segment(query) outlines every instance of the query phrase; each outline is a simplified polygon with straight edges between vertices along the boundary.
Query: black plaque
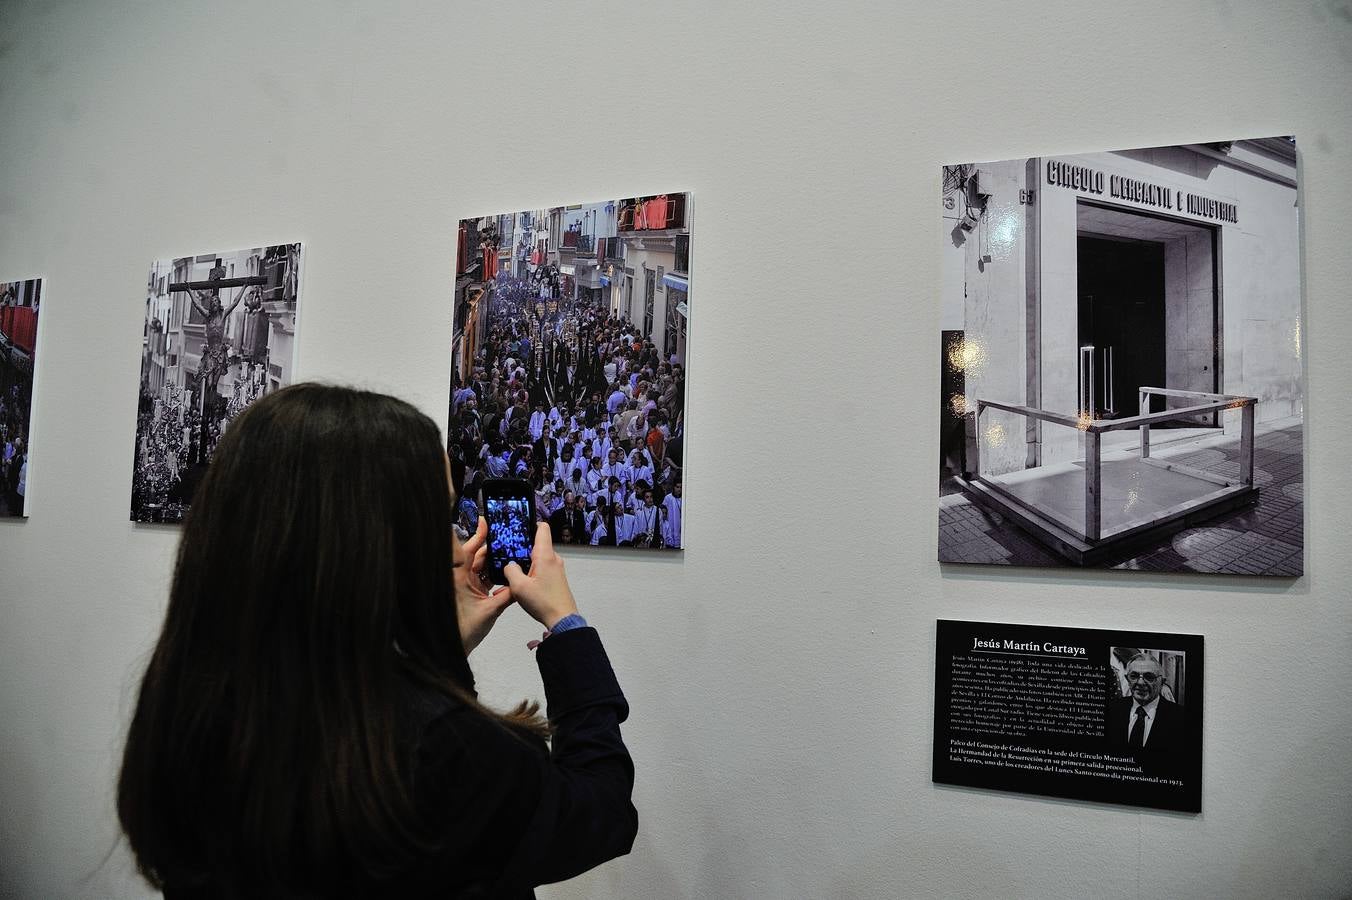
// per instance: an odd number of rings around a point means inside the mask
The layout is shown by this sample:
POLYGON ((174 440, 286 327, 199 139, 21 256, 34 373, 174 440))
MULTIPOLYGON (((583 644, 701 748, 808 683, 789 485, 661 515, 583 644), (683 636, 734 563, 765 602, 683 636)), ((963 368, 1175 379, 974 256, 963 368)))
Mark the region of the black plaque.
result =
POLYGON ((1161 633, 939 620, 937 626, 933 781, 940 783, 1190 812, 1201 812, 1203 636, 1161 633))

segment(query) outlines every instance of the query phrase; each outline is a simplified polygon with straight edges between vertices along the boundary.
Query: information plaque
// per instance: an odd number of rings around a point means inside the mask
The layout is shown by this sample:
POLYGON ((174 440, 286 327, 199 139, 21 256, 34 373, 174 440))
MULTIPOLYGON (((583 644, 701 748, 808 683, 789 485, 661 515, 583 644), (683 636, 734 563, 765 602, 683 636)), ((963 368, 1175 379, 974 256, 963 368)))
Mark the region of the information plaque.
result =
POLYGON ((939 620, 937 627, 933 780, 940 783, 1200 813, 1203 658, 1203 637, 1195 635, 939 620))

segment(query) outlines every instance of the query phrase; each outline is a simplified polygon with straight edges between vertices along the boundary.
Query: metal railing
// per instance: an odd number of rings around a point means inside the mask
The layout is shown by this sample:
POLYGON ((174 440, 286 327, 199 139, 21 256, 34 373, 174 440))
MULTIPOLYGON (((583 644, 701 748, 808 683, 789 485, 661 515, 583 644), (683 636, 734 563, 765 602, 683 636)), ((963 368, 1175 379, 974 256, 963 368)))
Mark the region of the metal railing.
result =
POLYGON ((1254 433, 1256 398, 1252 397, 1141 386, 1138 390, 1140 415, 1116 419, 1094 419, 1087 415, 1076 417, 1017 404, 978 399, 975 416, 978 437, 981 433, 980 418, 985 409, 995 409, 1079 430, 1085 435, 1084 523, 1075 523, 1046 509, 1034 509, 1002 485, 982 476, 980 469, 980 439, 976 444, 975 477, 981 484, 1017 506, 1028 509, 1069 529, 1091 543, 1103 539, 1102 516, 1102 434, 1109 432, 1138 428, 1141 462, 1184 474, 1227 488, 1239 486, 1252 489, 1254 482, 1254 433), (1151 458, 1150 425, 1213 412, 1235 409, 1241 410, 1238 481, 1232 481, 1215 474, 1181 464, 1151 458), (1151 396, 1200 401, 1186 406, 1155 412, 1149 412, 1151 396))

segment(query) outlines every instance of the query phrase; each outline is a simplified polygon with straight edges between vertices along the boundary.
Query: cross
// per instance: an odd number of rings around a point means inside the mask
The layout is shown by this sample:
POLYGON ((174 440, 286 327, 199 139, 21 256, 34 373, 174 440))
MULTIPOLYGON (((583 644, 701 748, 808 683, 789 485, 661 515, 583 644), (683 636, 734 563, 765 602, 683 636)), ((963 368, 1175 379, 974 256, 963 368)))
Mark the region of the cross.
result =
POLYGON ((227 353, 225 343, 225 323, 248 291, 259 291, 259 286, 267 283, 267 278, 261 275, 225 279, 226 269, 218 257, 206 281, 170 283, 169 292, 187 292, 194 307, 203 318, 203 350, 197 374, 198 386, 197 410, 201 416, 199 439, 199 460, 204 462, 208 454, 209 440, 207 417, 207 400, 209 395, 216 395, 216 386, 227 366, 227 353), (219 296, 219 289, 225 287, 240 287, 239 291, 227 307, 222 306, 219 296))
POLYGON ((229 278, 224 277, 225 269, 218 259, 216 265, 210 270, 208 281, 184 282, 171 283, 168 287, 168 292, 175 292, 199 290, 217 290, 221 288, 253 286, 267 284, 266 276, 252 276, 229 278))
POLYGON ((259 285, 265 284, 268 279, 264 276, 250 276, 246 277, 224 278, 205 281, 171 283, 168 287, 168 291, 175 292, 194 290, 212 290, 223 288, 259 285))

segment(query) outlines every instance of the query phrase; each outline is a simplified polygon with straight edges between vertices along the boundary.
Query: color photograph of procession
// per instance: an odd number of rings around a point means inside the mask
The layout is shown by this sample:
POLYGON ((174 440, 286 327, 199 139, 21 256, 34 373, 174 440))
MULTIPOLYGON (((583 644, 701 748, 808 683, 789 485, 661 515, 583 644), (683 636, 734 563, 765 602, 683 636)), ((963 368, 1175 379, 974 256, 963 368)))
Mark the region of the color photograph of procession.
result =
POLYGON ((661 194, 465 219, 459 223, 454 309, 448 449, 458 501, 457 528, 467 535, 477 526, 480 482, 485 478, 516 477, 528 480, 536 490, 537 517, 549 524, 554 544, 680 550, 682 544, 686 352, 690 296, 689 194, 661 194))
POLYGON ((29 447, 32 422, 32 407, 38 320, 42 283, 40 279, 0 283, 0 518, 26 516, 29 447))
POLYGON ((291 383, 302 250, 298 243, 156 261, 148 273, 130 519, 138 522, 181 523, 218 440, 236 415, 262 395, 291 383))

